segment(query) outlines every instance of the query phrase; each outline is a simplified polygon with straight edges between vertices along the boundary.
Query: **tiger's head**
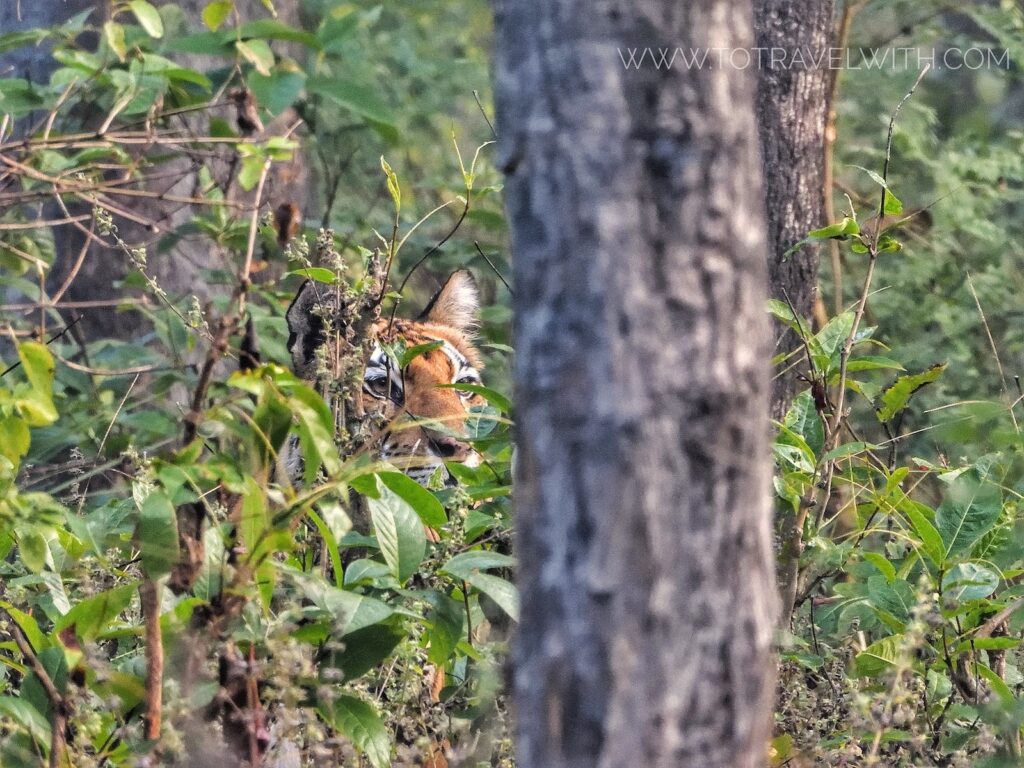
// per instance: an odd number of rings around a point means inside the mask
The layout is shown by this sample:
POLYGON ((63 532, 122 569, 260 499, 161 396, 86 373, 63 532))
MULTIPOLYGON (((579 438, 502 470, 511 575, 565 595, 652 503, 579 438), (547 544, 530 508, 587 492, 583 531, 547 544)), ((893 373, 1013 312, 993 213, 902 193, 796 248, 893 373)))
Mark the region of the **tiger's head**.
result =
MULTIPOLYGON (((472 339, 478 322, 479 297, 471 272, 460 270, 453 273, 416 319, 377 320, 371 328, 371 348, 365 363, 361 390, 354 398, 358 410, 376 418, 386 426, 379 443, 380 458, 396 462, 411 477, 424 485, 439 467, 449 481, 443 461, 471 462, 477 456, 465 440, 468 410, 485 402, 478 394, 446 386, 453 384, 480 384, 481 359, 472 339), (410 350, 416 347, 423 349, 400 368, 395 350, 410 350)), ((332 288, 309 281, 303 285, 286 313, 289 334, 288 347, 297 376, 313 382, 322 378, 322 349, 330 343, 327 320, 338 313, 331 301, 332 288)))

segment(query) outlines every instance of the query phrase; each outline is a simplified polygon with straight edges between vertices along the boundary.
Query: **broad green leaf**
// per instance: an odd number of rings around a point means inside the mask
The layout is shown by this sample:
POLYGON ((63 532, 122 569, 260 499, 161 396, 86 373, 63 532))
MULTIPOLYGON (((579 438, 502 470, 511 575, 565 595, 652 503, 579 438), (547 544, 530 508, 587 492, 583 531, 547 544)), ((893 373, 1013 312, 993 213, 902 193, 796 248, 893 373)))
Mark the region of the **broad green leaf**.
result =
POLYGON ((1002 509, 1000 492, 998 488, 982 479, 974 469, 962 474, 951 483, 943 500, 936 512, 934 524, 942 539, 945 560, 967 552, 978 540, 992 529, 998 520, 1002 509))
POLYGON ((899 507, 909 520, 912 528, 920 540, 923 550, 936 566, 941 565, 945 558, 945 548, 942 538, 935 526, 921 510, 926 508, 911 500, 905 500, 899 507))
POLYGON ((261 543, 261 538, 269 526, 269 517, 265 498, 262 490, 254 479, 250 477, 245 480, 239 523, 240 535, 250 558, 256 555, 261 543))
POLYGON ((821 453, 824 443, 824 427, 821 417, 817 411, 810 391, 805 390, 797 395, 784 419, 783 424, 803 439, 816 456, 821 453))
POLYGON ((268 44, 262 40, 256 39, 252 39, 244 41, 236 41, 235 47, 239 54, 247 61, 262 75, 269 76, 275 60, 274 55, 268 44))
POLYGON ((463 604, 442 593, 432 591, 423 595, 430 604, 431 609, 427 616, 428 627, 427 634, 429 645, 427 649, 428 659, 436 665, 442 665, 447 661, 464 635, 465 629, 465 613, 463 604))
POLYGON ((834 449, 826 453, 824 458, 827 460, 836 460, 846 458, 864 453, 869 450, 876 450, 880 447, 875 444, 863 442, 852 442, 838 446, 834 449))
POLYGON ((363 117, 390 126, 395 126, 394 115, 380 99, 375 89, 365 85, 334 77, 312 77, 307 80, 306 89, 310 93, 324 96, 363 117))
POLYGON ((832 318, 810 341, 810 346, 816 367, 828 374, 839 370, 842 351, 852 331, 855 317, 853 312, 845 312, 832 318))
MULTIPOLYGON (((313 49, 320 49, 320 42, 315 35, 289 25, 276 19, 262 19, 243 23, 237 30, 237 34, 241 39, 282 40, 299 43, 313 49)), ((232 36, 236 33, 232 32, 227 34, 232 36)))
POLYGON ((318 282, 328 284, 334 284, 337 280, 337 276, 332 270, 321 267, 309 267, 288 272, 287 274, 299 276, 318 282))
POLYGON ((451 388, 459 391, 470 392, 481 396, 491 405, 503 414, 510 414, 512 410, 512 403, 507 397, 496 391, 483 385, 466 383, 454 383, 447 385, 439 385, 439 387, 446 388, 451 388))
POLYGON ((436 340, 405 348, 400 351, 397 362, 400 369, 404 369, 416 358, 428 352, 438 349, 444 345, 443 341, 436 340))
POLYGON ((27 453, 30 445, 30 432, 27 422, 17 416, 10 416, 5 418, 0 417, 0 455, 8 459, 16 470, 20 463, 21 458, 27 453))
POLYGON ((380 498, 367 498, 374 529, 383 555, 391 571, 400 584, 404 584, 417 570, 425 555, 426 547, 426 537, 422 522, 413 507, 403 498, 386 486, 380 488, 380 498))
POLYGON ((35 342, 26 342, 18 346, 18 355, 31 388, 27 396, 18 399, 19 410, 31 426, 46 426, 56 421, 58 415, 52 399, 52 390, 54 374, 54 362, 51 354, 45 345, 35 342))
POLYGON ((893 582, 896 578, 896 570, 894 565, 885 558, 882 554, 875 552, 865 552, 862 556, 865 561, 869 562, 876 567, 889 583, 893 582))
POLYGON ((906 408, 913 394, 928 384, 938 379, 946 369, 947 363, 933 364, 923 372, 899 376, 893 384, 882 392, 876 407, 876 413, 879 420, 883 422, 891 421, 895 416, 906 408))
POLYGON ((54 362, 51 354, 46 346, 37 342, 26 342, 19 345, 18 350, 19 357, 26 375, 34 391, 47 397, 51 396, 54 373, 54 362))
POLYGON ((798 319, 788 304, 776 299, 768 299, 768 310, 771 315, 802 336, 805 336, 811 325, 798 319))
POLYGON ((809 232, 807 238, 816 239, 821 239, 844 238, 853 235, 859 234, 860 230, 858 222, 850 217, 844 217, 841 221, 809 232))
POLYGON ((447 516, 443 506, 431 492, 403 473, 395 472, 379 472, 378 476, 381 482, 388 488, 407 502, 416 512, 422 522, 435 529, 439 528, 447 522, 447 516))
POLYGON ((74 626, 76 635, 83 641, 91 640, 109 627, 111 623, 130 603, 138 587, 136 582, 115 587, 88 598, 76 604, 55 623, 55 631, 59 632, 67 627, 74 626))
POLYGON ((205 7, 202 12, 202 19, 207 28, 215 32, 225 21, 233 9, 233 0, 214 0, 205 7))
POLYGON ((895 664, 899 656, 902 639, 902 635, 893 635, 881 639, 868 646, 865 650, 858 653, 854 660, 854 668, 857 676, 876 677, 883 674, 895 664))
POLYGON ((139 23, 151 37, 157 38, 161 38, 164 32, 163 23, 158 11, 151 3, 146 0, 130 0, 129 6, 139 23))
POLYGON ((454 556, 443 566, 443 570, 460 579, 468 580, 477 573, 495 568, 511 568, 515 566, 514 558, 500 553, 481 550, 475 550, 454 556))
POLYGON ((465 577, 465 581, 495 602, 498 606, 514 620, 518 620, 519 600, 517 588, 507 580, 486 573, 474 572, 465 577))
POLYGON ((348 694, 340 694, 328 704, 321 704, 320 711, 323 717, 340 733, 352 742, 353 746, 369 760, 373 768, 389 768, 391 764, 391 746, 389 733, 383 721, 372 704, 348 694))
POLYGON ((39 573, 45 568, 49 554, 49 548, 46 539, 40 531, 33 527, 18 533, 18 550, 22 561, 28 569, 34 573, 39 573))
POLYGON ((306 597, 320 610, 331 616, 339 632, 339 637, 385 620, 395 613, 395 609, 380 600, 345 589, 340 589, 319 578, 284 566, 280 566, 282 573, 298 583, 306 597))
POLYGON ((329 654, 327 664, 341 671, 345 681, 354 680, 372 669, 381 665, 394 649, 406 636, 406 629, 399 621, 375 624, 345 635, 343 649, 329 654))
POLYGON ((297 101, 305 84, 306 75, 301 71, 293 70, 290 62, 283 60, 274 67, 269 77, 254 73, 248 78, 248 85, 260 106, 267 109, 274 115, 278 115, 297 101))
POLYGON ((979 661, 975 660, 972 667, 978 674, 988 682, 992 689, 1002 701, 1005 705, 1016 705, 1020 702, 1004 680, 989 667, 979 661))
MULTIPOLYGON (((0 696, 0 715, 4 715, 3 720, 12 723, 16 723, 27 730, 39 744, 49 744, 51 739, 51 727, 45 715, 24 698, 11 696, 0 696)), ((32 764, 23 763, 24 767, 32 764)), ((35 763, 40 766, 43 763, 35 763)))
POLYGON ((252 154, 243 158, 241 164, 238 176, 239 186, 246 191, 250 191, 258 184, 266 159, 258 154, 252 154))
POLYGON ((901 364, 892 359, 880 356, 859 356, 857 357, 851 357, 847 364, 847 371, 851 372, 886 369, 902 371, 905 370, 901 364))
POLYGON ((140 546, 143 569, 148 578, 155 579, 169 572, 179 558, 179 547, 175 507, 160 489, 153 489, 145 498, 139 507, 140 516, 136 530, 136 537, 140 546))
POLYGON ((106 21, 103 26, 103 36, 109 48, 113 51, 120 61, 125 61, 127 54, 124 29, 122 25, 111 21, 106 21))
POLYGON ((35 618, 29 614, 22 611, 7 601, 0 600, 0 607, 11 617, 21 630, 34 650, 38 653, 49 646, 35 618))
POLYGON ((905 580, 897 579, 890 584, 884 576, 871 576, 868 580, 868 597, 872 606, 886 612, 904 624, 909 619, 916 601, 913 588, 905 580))
POLYGON ((972 562, 958 563, 944 575, 942 581, 943 595, 957 602, 986 598, 995 592, 999 585, 1000 579, 999 575, 988 568, 972 562))

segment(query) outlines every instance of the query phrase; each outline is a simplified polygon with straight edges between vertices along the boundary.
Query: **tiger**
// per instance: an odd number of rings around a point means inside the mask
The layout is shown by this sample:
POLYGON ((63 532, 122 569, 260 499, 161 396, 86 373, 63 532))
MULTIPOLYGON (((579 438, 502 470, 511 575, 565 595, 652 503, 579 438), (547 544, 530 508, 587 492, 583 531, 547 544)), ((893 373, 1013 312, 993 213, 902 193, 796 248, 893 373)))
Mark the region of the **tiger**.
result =
MULTIPOLYGON (((382 460, 396 464, 415 481, 426 486, 438 472, 445 486, 457 484, 443 462, 476 463, 479 458, 467 441, 466 419, 472 408, 482 406, 485 400, 475 391, 441 385, 482 385, 483 360, 475 342, 479 321, 479 292, 471 272, 461 268, 451 274, 416 319, 377 319, 370 328, 370 348, 362 378, 362 390, 354 394, 356 408, 385 426, 376 447, 382 460), (407 349, 428 345, 401 370, 391 352, 398 344, 407 349)), ((317 353, 328 342, 324 319, 331 289, 309 280, 301 286, 285 315, 289 332, 287 345, 297 377, 316 384, 322 377, 317 353)), ((334 307, 328 305, 326 312, 329 316, 334 307)))

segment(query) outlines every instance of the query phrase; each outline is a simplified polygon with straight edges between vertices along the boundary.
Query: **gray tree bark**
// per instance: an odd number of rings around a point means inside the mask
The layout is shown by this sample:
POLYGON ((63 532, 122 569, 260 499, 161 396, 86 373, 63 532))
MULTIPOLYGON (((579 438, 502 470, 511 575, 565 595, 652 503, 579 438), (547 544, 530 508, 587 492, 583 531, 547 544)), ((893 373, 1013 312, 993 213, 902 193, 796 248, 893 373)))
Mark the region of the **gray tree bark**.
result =
MULTIPOLYGON (((769 251, 769 295, 782 301, 790 300, 800 316, 810 317, 816 298, 820 247, 809 244, 786 260, 782 256, 811 230, 824 225, 824 181, 825 130, 830 80, 826 55, 820 68, 813 65, 832 42, 833 0, 754 0, 756 46, 765 49, 785 49, 787 65, 769 66, 770 56, 763 57, 765 66, 760 69, 757 93, 757 114, 763 157, 769 251), (804 66, 792 63, 797 51, 805 52, 804 66)), ((773 380, 771 410, 773 418, 782 419, 800 384, 798 376, 802 369, 798 366, 773 380)), ((776 336, 778 351, 793 349, 799 342, 795 334, 777 323, 776 336)))
POLYGON ((517 549, 523 613, 514 653, 518 764, 523 768, 667 767, 748 768, 765 763, 774 675, 771 641, 776 602, 769 529, 768 325, 764 312, 766 266, 758 141, 754 122, 755 72, 713 67, 625 67, 626 47, 747 47, 753 43, 749 0, 710 0, 700 3, 557 0, 526 2, 496 1, 496 76, 501 157, 514 256, 517 420, 517 549))

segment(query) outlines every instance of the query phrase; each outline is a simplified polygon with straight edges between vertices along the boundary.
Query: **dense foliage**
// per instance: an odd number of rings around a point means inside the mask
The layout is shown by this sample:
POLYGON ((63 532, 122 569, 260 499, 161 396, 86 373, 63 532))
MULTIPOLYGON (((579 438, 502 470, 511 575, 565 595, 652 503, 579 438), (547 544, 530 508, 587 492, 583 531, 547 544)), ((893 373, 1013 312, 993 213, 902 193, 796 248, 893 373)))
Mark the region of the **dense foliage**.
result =
MULTIPOLYGON (((488 74, 477 38, 486 28, 485 8, 452 4, 442 37, 416 4, 304 5, 301 28, 227 0, 204 3, 197 19, 178 6, 136 0, 76 16, 59 26, 1 35, 0 51, 38 44, 53 63, 48 82, 1 79, 0 266, 6 336, 0 390, 0 760, 3 766, 183 764, 295 764, 445 765, 449 756, 501 763, 510 753, 500 669, 517 595, 511 583, 508 401, 493 388, 479 388, 489 403, 468 424, 481 467, 451 466, 461 485, 422 487, 380 460, 355 421, 341 434, 328 402, 346 390, 318 391, 286 370, 284 308, 306 277, 360 305, 387 264, 392 291, 429 252, 404 296, 457 265, 474 265, 484 294, 494 297, 504 259, 492 247, 501 227, 488 158, 486 104, 473 96, 488 74), (293 484, 279 464, 293 434, 299 442, 306 476, 293 484), (360 504, 369 510, 369 529, 351 526, 360 504), (313 181, 289 186, 287 172, 313 181), (67 300, 84 283, 86 301, 67 300), (443 253, 432 244, 452 237, 443 253)), ((500 305, 485 312, 481 343, 496 385, 503 387, 507 314, 500 305)), ((360 360, 365 339, 353 338, 351 355, 360 360)), ((392 349, 397 364, 417 351, 392 349)), ((384 312, 401 298, 390 292, 384 312)))
MULTIPOLYGON (((48 73, 42 80, 0 71, 0 766, 222 764, 228 755, 268 765, 512 764, 503 664, 516 604, 511 547, 508 295, 499 181, 491 159, 487 65, 488 8, 475 0, 438 4, 305 1, 293 17, 269 3, 126 0, 49 27, 0 33, 0 54, 35 48, 48 73), (287 371, 285 308, 304 278, 369 307, 379 266, 391 265, 384 313, 421 305, 434 277, 469 264, 487 297, 481 336, 488 406, 470 424, 483 465, 449 467, 461 485, 424 489, 375 457, 357 423, 338 430, 336 401, 345 390, 319 391, 287 371), (294 436, 306 460, 303 483, 281 476, 278 457, 294 436), (365 503, 371 527, 351 527, 365 503)), ((773 765, 1020 766, 1024 706, 1020 646, 1024 623, 1024 536, 1020 417, 1022 215, 1024 14, 1012 1, 946 7, 945 3, 851 3, 851 48, 975 46, 1009 51, 1010 68, 932 69, 885 131, 918 73, 894 66, 845 72, 837 83, 834 218, 809 236, 840 249, 822 268, 823 306, 814 318, 797 318, 784 300, 768 308, 802 340, 775 361, 799 369, 808 383, 776 429, 776 508, 799 535, 778 541, 780 560, 793 574, 784 625, 773 765)))

